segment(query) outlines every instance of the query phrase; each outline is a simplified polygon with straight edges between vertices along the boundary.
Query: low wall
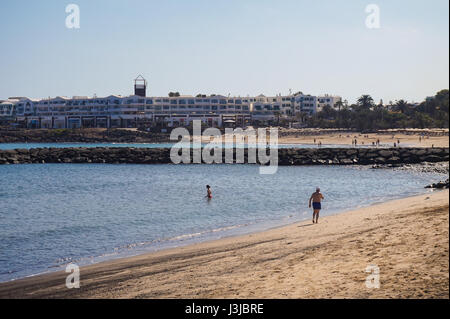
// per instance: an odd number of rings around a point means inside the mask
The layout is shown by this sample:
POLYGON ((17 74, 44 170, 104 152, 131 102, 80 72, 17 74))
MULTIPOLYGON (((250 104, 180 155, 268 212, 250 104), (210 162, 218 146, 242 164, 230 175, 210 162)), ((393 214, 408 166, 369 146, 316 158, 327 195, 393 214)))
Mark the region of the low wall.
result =
MULTIPOLYGON (((317 148, 313 149, 278 149, 279 165, 352 165, 357 164, 361 165, 378 164, 408 164, 426 162, 438 162, 449 161, 449 148, 396 148, 386 149, 364 148, 357 149, 347 148, 317 148)), ((170 156, 170 149, 132 148, 38 148, 34 149, 0 150, 0 164, 54 163, 75 163, 146 164, 161 164, 172 163, 170 156)), ((245 150, 245 163, 247 163, 247 150, 245 150)))

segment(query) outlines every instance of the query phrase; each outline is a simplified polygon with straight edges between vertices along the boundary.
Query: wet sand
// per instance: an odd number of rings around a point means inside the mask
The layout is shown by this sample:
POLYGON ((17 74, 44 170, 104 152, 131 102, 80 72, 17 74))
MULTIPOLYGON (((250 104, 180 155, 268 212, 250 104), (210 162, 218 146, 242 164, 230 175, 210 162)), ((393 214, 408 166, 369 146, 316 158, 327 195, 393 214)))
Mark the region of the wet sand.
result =
POLYGON ((0 284, 0 298, 445 298, 449 299, 449 191, 445 190, 379 204, 320 219, 318 224, 303 222, 254 234, 224 239, 81 267, 81 289, 67 289, 65 285, 66 273, 61 272, 42 275, 0 284), (365 282, 368 275, 365 271, 367 266, 373 264, 380 268, 380 288, 367 289, 365 282))

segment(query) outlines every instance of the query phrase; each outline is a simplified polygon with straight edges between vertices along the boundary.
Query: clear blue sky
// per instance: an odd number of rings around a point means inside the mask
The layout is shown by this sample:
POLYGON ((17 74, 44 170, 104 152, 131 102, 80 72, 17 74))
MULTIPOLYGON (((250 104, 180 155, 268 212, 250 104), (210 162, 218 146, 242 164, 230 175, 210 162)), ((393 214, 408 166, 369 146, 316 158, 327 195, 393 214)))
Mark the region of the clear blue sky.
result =
POLYGON ((160 1, 138 0, 44 0, 40 1, 18 0, 0 0, 0 100, 12 96, 25 96, 36 98, 60 95, 87 95, 132 94, 133 79, 140 73, 149 80, 148 96, 166 96, 169 91, 178 91, 183 94, 212 93, 228 95, 287 94, 290 89, 316 95, 324 93, 338 94, 352 102, 361 94, 371 94, 377 102, 382 98, 385 102, 402 98, 412 101, 419 101, 449 86, 449 0, 317 0, 174 0, 160 1), (70 3, 78 4, 81 12, 81 28, 69 30, 65 26, 65 6, 70 3), (371 2, 380 6, 381 29, 367 29, 365 7, 371 2))

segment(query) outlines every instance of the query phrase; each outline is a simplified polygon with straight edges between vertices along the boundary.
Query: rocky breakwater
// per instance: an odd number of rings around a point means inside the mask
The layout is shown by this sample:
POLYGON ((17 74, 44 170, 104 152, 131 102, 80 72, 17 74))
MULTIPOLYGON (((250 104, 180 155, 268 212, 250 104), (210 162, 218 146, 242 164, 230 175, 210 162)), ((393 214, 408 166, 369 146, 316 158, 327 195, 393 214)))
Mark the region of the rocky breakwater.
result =
POLYGON ((120 129, 57 129, 13 130, 0 129, 0 143, 143 143, 166 142, 170 141, 169 134, 163 133, 153 133, 134 130, 120 129))
MULTIPOLYGON (((362 149, 338 148, 319 148, 315 149, 278 149, 278 165, 382 165, 389 164, 396 165, 429 162, 449 162, 449 148, 406 148, 382 149, 366 148, 362 149)), ((100 147, 98 148, 48 148, 5 150, 0 150, 0 164, 60 163, 97 163, 120 164, 163 164, 172 163, 170 156, 170 148, 112 148, 100 147)), ((245 151, 245 163, 247 163, 248 150, 245 151)), ((223 152, 223 162, 225 162, 225 152, 223 152)))

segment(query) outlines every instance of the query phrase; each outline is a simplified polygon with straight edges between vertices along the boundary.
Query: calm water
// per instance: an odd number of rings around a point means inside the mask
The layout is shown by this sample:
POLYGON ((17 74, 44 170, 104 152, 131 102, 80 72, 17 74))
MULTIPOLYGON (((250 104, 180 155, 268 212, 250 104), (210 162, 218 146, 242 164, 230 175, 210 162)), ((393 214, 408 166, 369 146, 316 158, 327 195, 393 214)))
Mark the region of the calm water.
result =
POLYGON ((443 179, 443 175, 351 167, 280 167, 276 175, 258 175, 258 165, 114 165, 37 164, 33 165, 10 165, 0 166, 0 282, 57 269, 70 262, 82 264, 205 240, 260 230, 311 218, 307 206, 308 198, 316 186, 321 186, 326 199, 322 216, 388 199, 425 192, 424 185, 443 179), (210 201, 204 198, 206 184, 211 184, 214 198, 210 201))
MULTIPOLYGON (((172 147, 175 143, 0 143, 0 150, 17 149, 45 148, 58 148, 81 147, 91 148, 100 147, 124 147, 147 148, 168 148, 172 147)), ((279 144, 277 148, 313 148, 319 146, 312 144, 279 144)), ((322 144, 321 148, 348 148, 350 145, 330 144, 322 144)), ((370 145, 358 145, 358 148, 373 147, 370 145)), ((247 147, 246 145, 242 144, 237 146, 238 148, 247 147)), ((390 147, 393 145, 385 145, 385 147, 390 147)), ((407 146, 405 143, 403 146, 407 146)), ((224 147, 228 147, 225 144, 224 147)))

